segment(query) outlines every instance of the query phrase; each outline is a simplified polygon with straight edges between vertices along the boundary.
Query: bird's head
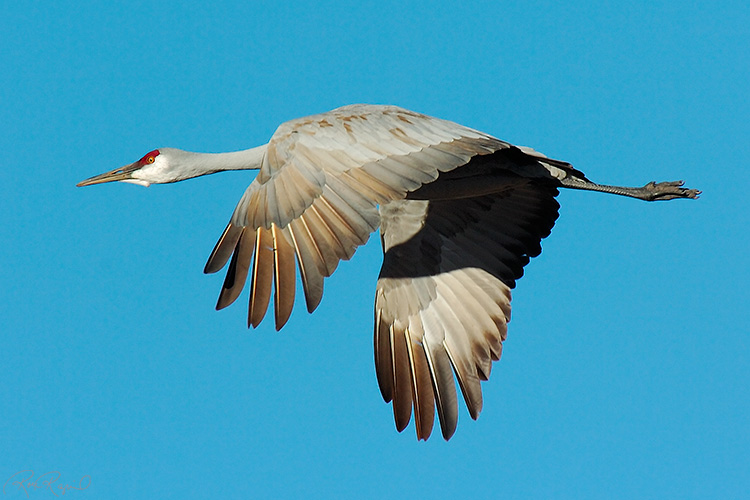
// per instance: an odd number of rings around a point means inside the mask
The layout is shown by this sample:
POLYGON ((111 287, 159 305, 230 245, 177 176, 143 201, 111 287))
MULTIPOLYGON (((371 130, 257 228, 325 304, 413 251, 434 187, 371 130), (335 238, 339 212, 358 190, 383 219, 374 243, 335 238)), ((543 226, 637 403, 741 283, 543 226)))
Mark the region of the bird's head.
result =
POLYGON ((181 179, 171 167, 170 159, 174 150, 171 148, 162 148, 151 151, 135 162, 117 169, 86 179, 76 185, 79 187, 109 182, 120 181, 146 186, 155 183, 165 183, 174 182, 181 179))

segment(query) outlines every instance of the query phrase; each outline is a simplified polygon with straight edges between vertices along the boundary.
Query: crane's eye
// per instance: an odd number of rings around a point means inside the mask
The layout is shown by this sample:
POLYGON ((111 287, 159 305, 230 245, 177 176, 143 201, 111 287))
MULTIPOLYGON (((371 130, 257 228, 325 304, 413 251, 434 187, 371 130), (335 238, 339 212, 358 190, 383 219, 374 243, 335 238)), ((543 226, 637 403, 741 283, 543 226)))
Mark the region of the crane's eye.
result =
POLYGON ((160 151, 158 149, 150 152, 143 156, 138 162, 142 165, 148 164, 152 164, 155 162, 155 158, 160 155, 160 151))

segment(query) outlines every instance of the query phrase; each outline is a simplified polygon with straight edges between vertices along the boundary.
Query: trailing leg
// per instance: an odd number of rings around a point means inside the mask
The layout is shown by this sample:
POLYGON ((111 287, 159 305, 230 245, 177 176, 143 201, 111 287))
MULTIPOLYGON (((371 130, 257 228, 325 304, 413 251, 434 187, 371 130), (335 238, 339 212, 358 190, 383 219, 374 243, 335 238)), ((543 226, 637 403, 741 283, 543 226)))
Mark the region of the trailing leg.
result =
POLYGON ((597 184, 587 180, 572 176, 568 176, 560 180, 561 185, 566 188, 603 192, 608 193, 636 198, 647 201, 655 201, 668 200, 680 198, 687 198, 696 199, 701 193, 701 191, 694 189, 683 188, 684 181, 659 182, 659 183, 651 182, 642 187, 627 187, 603 185, 597 184))

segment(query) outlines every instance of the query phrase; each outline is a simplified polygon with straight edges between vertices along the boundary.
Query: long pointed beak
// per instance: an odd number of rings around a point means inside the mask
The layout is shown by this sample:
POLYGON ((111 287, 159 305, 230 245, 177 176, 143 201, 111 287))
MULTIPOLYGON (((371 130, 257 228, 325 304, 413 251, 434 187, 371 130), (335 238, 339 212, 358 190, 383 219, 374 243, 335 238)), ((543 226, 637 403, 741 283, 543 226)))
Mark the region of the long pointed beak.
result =
POLYGON ((132 172, 140 168, 139 162, 136 162, 114 170, 97 175, 79 182, 76 186, 80 187, 103 183, 127 180, 132 179, 132 172))

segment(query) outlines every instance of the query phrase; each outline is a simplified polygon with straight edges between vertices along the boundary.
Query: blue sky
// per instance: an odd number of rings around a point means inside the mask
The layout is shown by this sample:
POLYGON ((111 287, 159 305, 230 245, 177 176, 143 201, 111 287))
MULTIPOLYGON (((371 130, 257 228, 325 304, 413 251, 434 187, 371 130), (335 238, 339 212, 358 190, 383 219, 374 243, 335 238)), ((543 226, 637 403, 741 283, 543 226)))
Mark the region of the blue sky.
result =
MULTIPOLYGON (((750 349, 747 181, 750 105, 750 8, 741 1, 555 2, 348 2, 93 2, 5 2, 0 8, 1 210, 0 286, 3 350, 0 366, 0 482, 22 470, 59 471, 65 484, 90 476, 89 490, 67 492, 75 498, 423 497, 536 498, 738 498, 750 491, 750 349), (81 179, 128 163, 161 145, 213 153, 264 144, 281 121, 356 102, 389 103, 459 122, 572 163, 597 182, 631 185, 678 178, 705 192, 700 200, 651 204, 597 193, 562 192, 560 220, 514 292, 513 317, 503 355, 484 388, 485 408, 475 423, 462 407, 457 434, 447 444, 436 433, 427 443, 416 441, 412 423, 402 435, 395 432, 391 408, 379 396, 372 359, 372 305, 381 252, 375 237, 328 280, 322 306, 311 316, 299 302, 288 325, 278 334, 269 321, 256 330, 245 329, 245 297, 225 311, 213 311, 223 276, 203 276, 203 265, 253 172, 233 172, 151 189, 121 184, 75 189, 81 179)), ((8 488, 7 498, 23 498, 23 492, 8 488)))

